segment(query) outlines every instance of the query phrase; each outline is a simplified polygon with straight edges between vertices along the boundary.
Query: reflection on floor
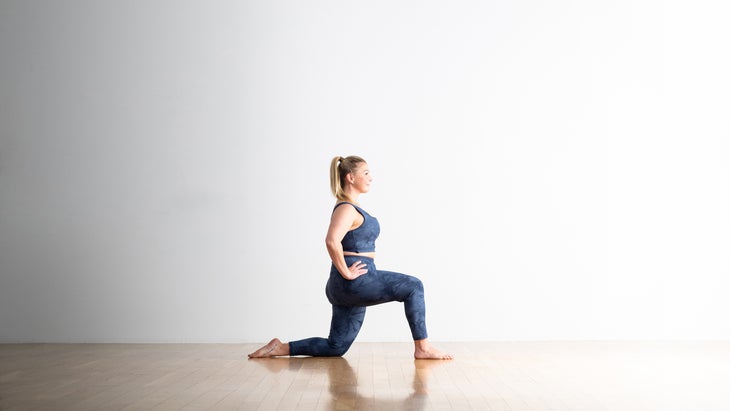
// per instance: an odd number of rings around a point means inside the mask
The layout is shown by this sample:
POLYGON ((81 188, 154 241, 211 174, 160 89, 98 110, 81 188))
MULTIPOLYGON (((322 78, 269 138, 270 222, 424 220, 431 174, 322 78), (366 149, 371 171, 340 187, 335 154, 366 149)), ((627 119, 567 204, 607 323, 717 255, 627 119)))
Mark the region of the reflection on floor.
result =
MULTIPOLYGON (((278 359, 258 359, 253 361, 262 365, 270 372, 277 373, 284 371, 293 375, 302 374, 306 376, 299 384, 295 384, 296 378, 292 380, 286 392, 282 393, 280 402, 271 392, 259 394, 261 408, 308 409, 370 409, 374 410, 395 409, 400 410, 404 409, 419 410, 425 409, 428 402, 427 380, 430 369, 444 363, 424 360, 411 360, 414 371, 410 383, 406 384, 408 372, 404 370, 396 370, 397 375, 404 378, 401 384, 392 384, 388 375, 385 371, 377 382, 374 377, 370 382, 363 381, 365 376, 357 372, 346 358, 280 358, 278 359), (326 381, 318 377, 320 373, 326 375, 326 381), (307 381, 319 381, 319 383, 311 383, 307 381), (327 387, 325 392, 323 386, 327 387)), ((375 375, 368 372, 367 379, 375 375)))
POLYGON ((245 356, 260 344, 36 344, 0 345, 0 410, 393 410, 611 410, 730 410, 730 342, 484 342, 480 343, 439 343, 439 347, 457 355, 454 361, 412 360, 412 345, 408 343, 358 343, 342 358, 282 358, 249 360, 245 356))

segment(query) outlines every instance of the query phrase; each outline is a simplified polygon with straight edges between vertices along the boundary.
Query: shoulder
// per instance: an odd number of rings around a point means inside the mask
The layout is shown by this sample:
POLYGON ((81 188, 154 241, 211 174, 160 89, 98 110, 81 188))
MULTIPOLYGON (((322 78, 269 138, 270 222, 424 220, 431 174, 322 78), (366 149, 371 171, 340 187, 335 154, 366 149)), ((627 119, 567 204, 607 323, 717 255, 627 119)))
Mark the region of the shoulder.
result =
POLYGON ((350 202, 344 201, 340 201, 334 206, 333 211, 339 208, 344 205, 348 205, 351 207, 345 207, 343 208, 357 209, 357 206, 354 204, 350 202))
POLYGON ((336 205, 332 213, 330 222, 331 226, 344 226, 349 228, 353 225, 359 220, 364 218, 358 211, 353 204, 344 202, 343 202, 336 205))
POLYGON ((353 210, 360 214, 366 214, 365 210, 363 209, 358 205, 354 203, 343 201, 336 204, 333 210, 334 211, 340 208, 345 209, 353 210), (339 207, 342 206, 345 205, 345 207, 339 207))
POLYGON ((333 218, 340 219, 342 218, 352 220, 356 219, 363 218, 364 211, 354 204, 349 202, 338 202, 333 210, 332 214, 333 218))
POLYGON ((334 215, 354 215, 359 214, 359 210, 358 210, 357 206, 352 203, 348 202, 338 202, 334 207, 332 213, 334 215))

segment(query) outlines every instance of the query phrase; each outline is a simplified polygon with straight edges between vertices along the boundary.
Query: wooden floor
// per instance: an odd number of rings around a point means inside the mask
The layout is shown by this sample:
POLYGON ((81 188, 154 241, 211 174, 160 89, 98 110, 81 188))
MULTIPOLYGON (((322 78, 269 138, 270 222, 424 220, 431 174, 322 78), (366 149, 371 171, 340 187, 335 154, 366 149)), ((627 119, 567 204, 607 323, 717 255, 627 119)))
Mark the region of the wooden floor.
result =
POLYGON ((248 360, 245 354, 253 350, 258 344, 36 344, 0 345, 0 410, 342 410, 361 409, 384 410, 643 410, 730 410, 730 342, 692 343, 684 342, 486 342, 482 343, 441 343, 436 346, 456 354, 455 361, 417 361, 412 359, 412 346, 408 343, 356 343, 344 358, 287 358, 248 360))

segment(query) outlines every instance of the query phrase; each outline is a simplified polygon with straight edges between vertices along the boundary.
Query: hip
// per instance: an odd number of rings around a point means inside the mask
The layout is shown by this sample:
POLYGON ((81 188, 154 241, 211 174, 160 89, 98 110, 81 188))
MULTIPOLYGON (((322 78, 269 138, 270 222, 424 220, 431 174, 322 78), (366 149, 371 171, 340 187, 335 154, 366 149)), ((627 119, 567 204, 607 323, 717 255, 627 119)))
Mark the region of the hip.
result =
MULTIPOLYGON (((366 255, 358 254, 360 255, 345 255, 344 258, 347 266, 349 267, 353 264, 359 261, 363 263, 367 269, 369 274, 377 271, 374 258, 366 255)), ((342 277, 337 269, 334 264, 331 264, 330 276, 337 275, 338 277, 342 277)), ((342 279, 346 281, 350 281, 343 278, 342 279)))

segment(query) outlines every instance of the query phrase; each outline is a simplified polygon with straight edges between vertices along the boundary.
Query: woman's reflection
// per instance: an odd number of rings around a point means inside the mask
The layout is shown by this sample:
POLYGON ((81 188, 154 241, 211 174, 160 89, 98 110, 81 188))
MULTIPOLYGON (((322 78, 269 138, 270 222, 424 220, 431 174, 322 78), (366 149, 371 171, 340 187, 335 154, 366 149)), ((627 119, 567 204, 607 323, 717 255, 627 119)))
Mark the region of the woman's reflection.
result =
MULTIPOLYGON (((367 375, 358 375, 348 361, 342 357, 323 358, 319 357, 280 357, 251 360, 265 367, 269 372, 276 373, 284 371, 298 372, 302 367, 306 367, 327 372, 329 388, 329 409, 333 410, 356 409, 397 409, 420 410, 425 409, 428 399, 428 381, 432 368, 446 363, 445 362, 424 360, 413 360, 413 369, 412 392, 404 398, 400 399, 394 398, 388 393, 386 398, 378 398, 382 393, 375 392, 372 396, 362 395, 358 390, 358 381, 364 381, 372 376, 372 369, 367 369, 367 375)), ((315 388, 310 385, 306 389, 315 388)))

